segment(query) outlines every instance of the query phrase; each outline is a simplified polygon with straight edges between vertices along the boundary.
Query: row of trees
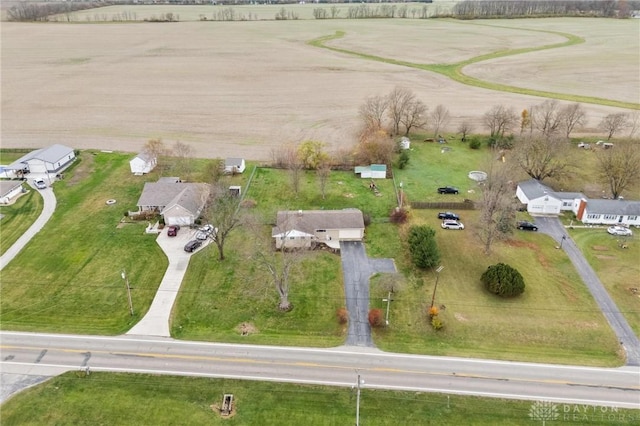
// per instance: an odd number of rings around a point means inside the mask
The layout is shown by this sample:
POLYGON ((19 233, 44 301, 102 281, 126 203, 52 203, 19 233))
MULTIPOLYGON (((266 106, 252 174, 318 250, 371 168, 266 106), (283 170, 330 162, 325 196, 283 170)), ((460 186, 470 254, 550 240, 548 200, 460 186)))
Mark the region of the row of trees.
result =
POLYGON ((494 18, 536 17, 551 16, 582 16, 605 17, 629 17, 631 10, 640 8, 640 2, 632 0, 527 0, 514 1, 494 0, 466 0, 455 4, 452 10, 452 16, 463 19, 494 18))

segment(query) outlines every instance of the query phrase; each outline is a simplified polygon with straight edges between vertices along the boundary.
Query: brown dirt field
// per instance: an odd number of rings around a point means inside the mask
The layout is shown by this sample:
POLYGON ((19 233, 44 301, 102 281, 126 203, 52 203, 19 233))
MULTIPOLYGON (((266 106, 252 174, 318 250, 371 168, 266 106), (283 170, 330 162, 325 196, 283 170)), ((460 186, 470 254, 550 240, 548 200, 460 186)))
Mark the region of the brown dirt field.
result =
MULTIPOLYGON (((325 142, 331 149, 355 144, 359 107, 367 96, 386 94, 398 85, 408 87, 429 106, 446 105, 453 115, 451 130, 463 119, 473 119, 480 130, 481 116, 491 105, 504 104, 521 110, 545 99, 474 88, 455 83, 443 76, 412 69, 368 61, 310 46, 305 41, 343 29, 348 37, 333 43, 347 48, 373 50, 383 55, 420 62, 451 62, 497 49, 523 47, 535 42, 556 42, 557 36, 532 38, 532 33, 436 20, 326 20, 318 21, 185 22, 165 24, 35 24, 3 23, 1 28, 2 44, 2 147, 40 147, 59 142, 71 147, 138 151, 149 138, 159 137, 169 144, 178 140, 192 146, 199 157, 239 156, 255 160, 269 160, 271 150, 281 144, 311 139, 325 142)), ((617 81, 625 81, 627 68, 615 66, 615 61, 603 64, 596 59, 586 65, 595 68, 592 78, 585 72, 578 91, 589 95, 597 87, 599 96, 608 98, 617 81), (604 68, 612 78, 596 85, 604 68)), ((619 109, 585 104, 592 126, 604 115, 619 109)), ((561 77, 555 70, 540 76, 539 81, 553 88, 552 82, 561 77)), ((609 57, 617 61, 615 37, 609 57)), ((587 21, 569 20, 569 26, 579 26, 587 21)), ((625 28, 610 24, 609 34, 625 28)), ((496 74, 510 74, 509 64, 496 74)), ((534 20, 538 26, 552 20, 534 20)), ((597 21, 603 25, 614 20, 597 21)))

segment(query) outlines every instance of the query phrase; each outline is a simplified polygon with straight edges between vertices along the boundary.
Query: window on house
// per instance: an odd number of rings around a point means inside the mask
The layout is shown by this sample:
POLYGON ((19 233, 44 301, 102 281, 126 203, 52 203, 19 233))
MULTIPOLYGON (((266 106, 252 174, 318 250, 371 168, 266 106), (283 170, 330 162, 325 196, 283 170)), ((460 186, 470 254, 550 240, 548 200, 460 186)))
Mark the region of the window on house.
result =
POLYGON ((606 220, 612 220, 617 218, 617 215, 605 215, 604 218, 606 220))
POLYGON ((634 221, 638 219, 638 216, 628 216, 628 220, 632 220, 634 221))
POLYGON ((600 215, 598 214, 589 214, 588 216, 587 214, 587 219, 599 219, 600 217, 600 215))

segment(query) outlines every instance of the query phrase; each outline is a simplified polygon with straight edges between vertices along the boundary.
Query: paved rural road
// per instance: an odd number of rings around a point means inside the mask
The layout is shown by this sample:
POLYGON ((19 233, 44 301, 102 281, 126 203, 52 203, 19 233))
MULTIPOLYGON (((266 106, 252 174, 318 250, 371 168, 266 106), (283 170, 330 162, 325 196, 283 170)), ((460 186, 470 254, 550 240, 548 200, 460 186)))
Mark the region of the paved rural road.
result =
POLYGON ((611 327, 626 351, 627 357, 627 366, 640 366, 640 341, 604 287, 596 274, 572 239, 569 237, 559 219, 555 217, 536 217, 535 222, 538 226, 540 231, 551 236, 566 253, 594 298, 611 327))
POLYGON ((83 370, 88 366, 93 371, 127 372, 224 378, 236 378, 298 383, 310 383, 334 386, 353 386, 359 373, 365 381, 364 388, 420 391, 519 399, 552 401, 557 403, 640 408, 640 369, 628 366, 613 369, 521 363, 486 360, 384 353, 374 348, 358 347, 341 347, 329 349, 222 344, 129 336, 114 337, 65 335, 1 331, 0 336, 2 356, 0 363, 3 375, 52 376, 62 372, 83 370))
POLYGON ((395 266, 392 259, 368 259, 363 242, 340 242, 341 259, 343 272, 346 303, 346 308, 349 313, 349 326, 345 345, 350 346, 364 346, 373 347, 370 326, 368 322, 369 298, 369 279, 376 272, 396 272, 395 266))
POLYGON ((52 188, 50 186, 42 190, 35 189, 32 185, 32 190, 39 191, 44 201, 43 209, 40 215, 21 237, 0 257, 0 270, 4 269, 19 252, 24 248, 34 235, 38 233, 52 216, 56 207, 56 198, 52 188))

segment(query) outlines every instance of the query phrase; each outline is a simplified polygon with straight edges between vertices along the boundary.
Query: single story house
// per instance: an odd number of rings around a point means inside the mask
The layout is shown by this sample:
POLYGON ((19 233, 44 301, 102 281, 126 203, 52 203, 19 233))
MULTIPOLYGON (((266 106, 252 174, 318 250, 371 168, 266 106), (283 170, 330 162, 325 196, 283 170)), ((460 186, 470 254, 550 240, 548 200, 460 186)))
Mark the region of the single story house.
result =
POLYGON ((340 241, 361 241, 364 236, 364 220, 362 212, 358 209, 346 209, 342 210, 318 210, 278 211, 276 225, 272 230, 272 237, 275 241, 276 249, 289 248, 312 248, 320 244, 324 244, 334 249, 340 249, 340 241))
POLYGON ((580 198, 576 203, 574 212, 577 219, 586 224, 620 225, 633 226, 640 226, 640 201, 615 200, 599 199, 592 199, 580 198))
POLYGON ((230 174, 243 173, 246 167, 245 160, 241 158, 225 158, 224 171, 226 174, 230 174))
POLYGON ((162 215, 166 225, 172 225, 188 226, 194 224, 196 219, 200 216, 205 206, 210 193, 210 185, 203 183, 185 183, 173 178, 168 180, 145 183, 142 193, 137 203, 139 213, 146 212, 156 212, 162 215))
POLYGON ((549 187, 534 179, 519 183, 516 192, 516 196, 522 204, 527 205, 527 211, 532 214, 560 214, 563 204, 563 200, 549 187))
POLYGON ((378 179, 386 179, 387 170, 387 166, 383 164, 373 164, 369 166, 355 166, 355 173, 360 175, 361 178, 378 179))
POLYGON ((14 180, 2 180, 0 183, 0 204, 8 204, 16 197, 23 192, 22 181, 14 180))
POLYGON ((135 157, 130 161, 130 167, 131 171, 134 175, 139 176, 150 172, 156 167, 157 163, 157 158, 149 153, 145 152, 141 152, 135 157))
POLYGON ((33 173, 58 173, 70 165, 75 160, 75 153, 73 149, 60 144, 56 144, 49 147, 36 150, 25 155, 5 168, 15 171, 16 175, 26 172, 33 173))

